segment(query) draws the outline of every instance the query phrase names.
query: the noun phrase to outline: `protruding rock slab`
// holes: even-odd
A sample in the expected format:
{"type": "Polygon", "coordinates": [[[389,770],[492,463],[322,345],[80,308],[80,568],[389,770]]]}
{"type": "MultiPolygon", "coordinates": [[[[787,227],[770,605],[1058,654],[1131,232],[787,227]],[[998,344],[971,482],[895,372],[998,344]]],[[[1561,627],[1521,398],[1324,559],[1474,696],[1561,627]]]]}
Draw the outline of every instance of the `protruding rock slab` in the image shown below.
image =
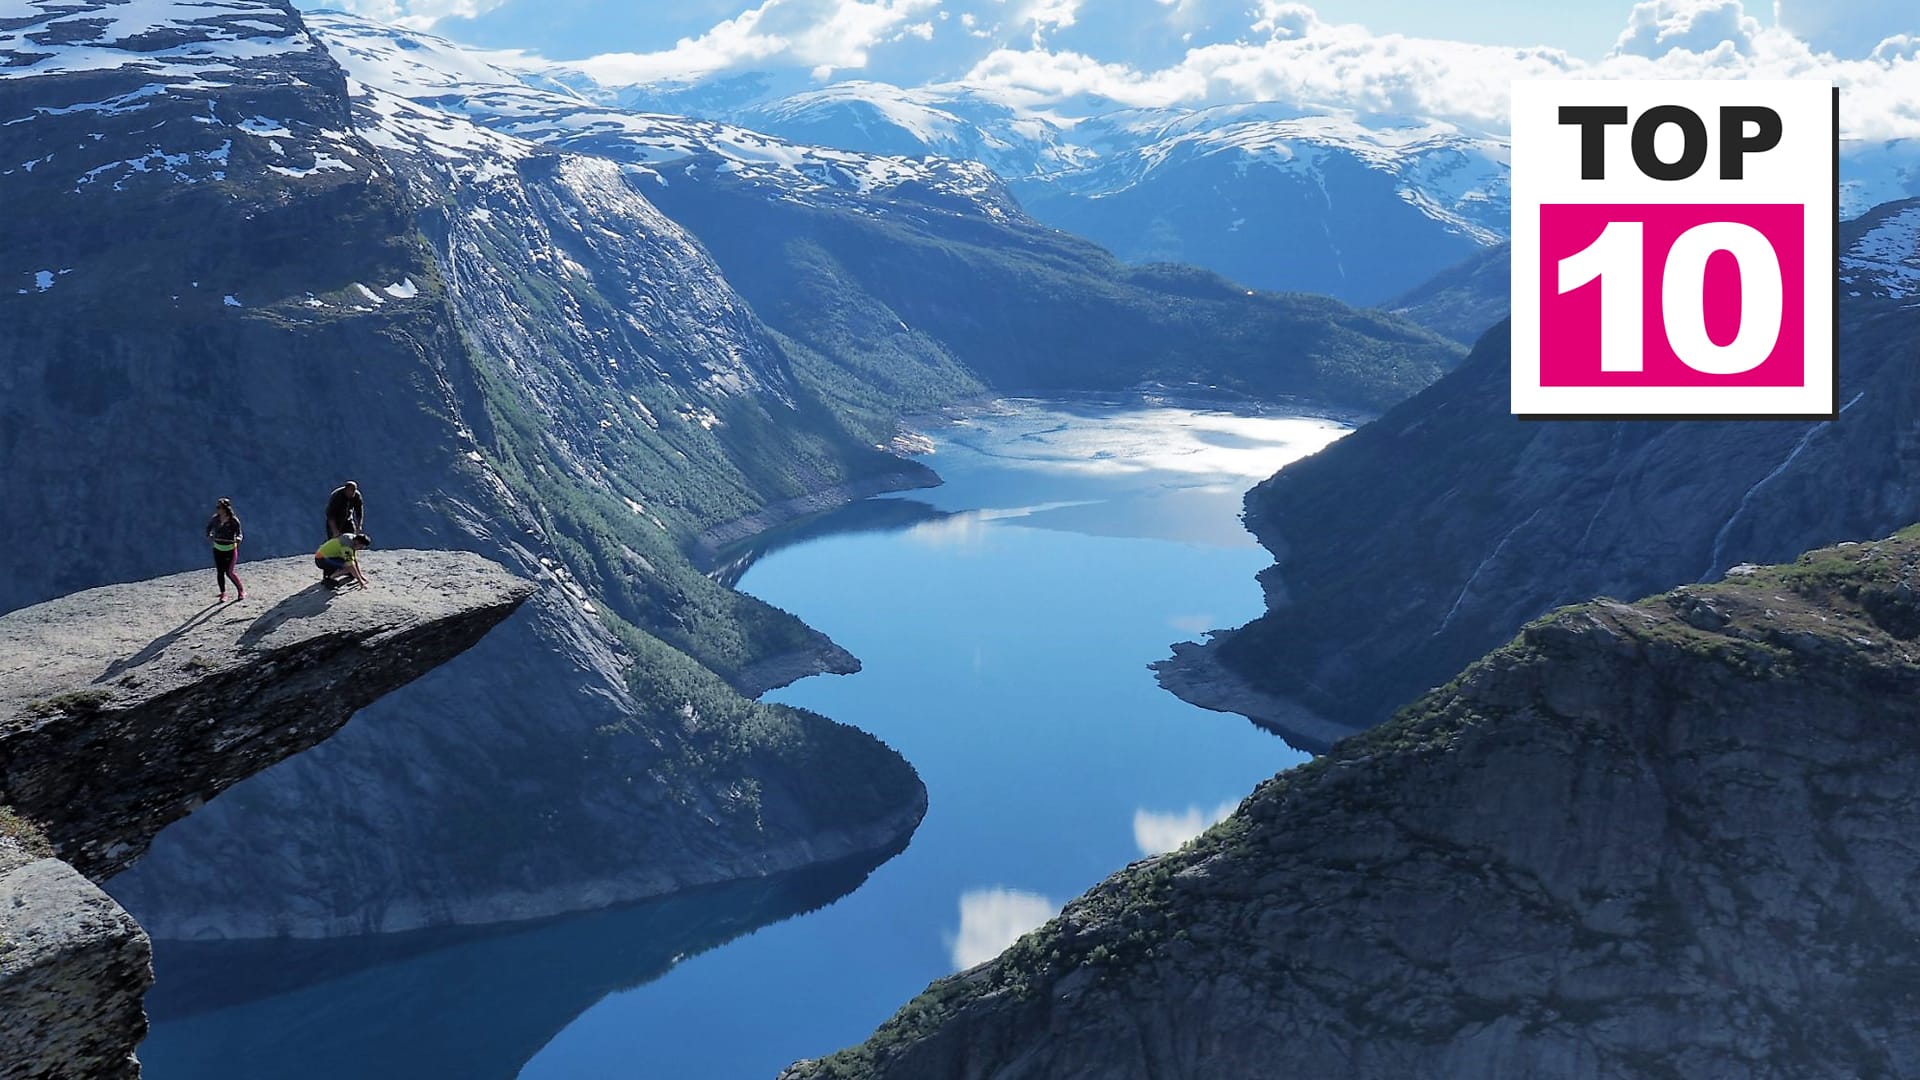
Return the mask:
{"type": "Polygon", "coordinates": [[[218,603],[211,569],[92,590],[0,616],[0,802],[43,827],[58,854],[89,878],[103,881],[142,855],[157,832],[233,784],[327,738],[361,708],[465,651],[533,594],[534,586],[478,555],[454,552],[402,551],[369,553],[374,589],[326,590],[309,557],[241,565],[248,599],[218,603]]]}

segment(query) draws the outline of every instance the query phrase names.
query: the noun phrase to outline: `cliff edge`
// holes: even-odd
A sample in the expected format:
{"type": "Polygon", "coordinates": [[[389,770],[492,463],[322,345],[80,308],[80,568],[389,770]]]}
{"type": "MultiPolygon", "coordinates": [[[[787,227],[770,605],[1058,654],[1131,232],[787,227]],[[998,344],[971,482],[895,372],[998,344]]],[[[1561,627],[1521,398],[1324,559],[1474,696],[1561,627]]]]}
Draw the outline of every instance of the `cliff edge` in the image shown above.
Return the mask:
{"type": "Polygon", "coordinates": [[[362,707],[464,652],[532,595],[535,587],[478,555],[404,550],[379,554],[375,589],[331,591],[320,586],[309,558],[293,558],[243,565],[248,600],[216,603],[207,571],[95,589],[0,616],[0,1078],[137,1077],[134,1048],[146,1030],[141,1000],[152,979],[147,935],[97,884],[139,859],[157,832],[238,781],[327,738],[362,707]]]}
{"type": "Polygon", "coordinates": [[[1230,818],[1181,850],[1128,866],[991,962],[932,985],[862,1045],[790,1068],[785,1078],[1247,1078],[1283,1075],[1350,1077],[1842,1078],[1920,1074],[1920,1036],[1911,1021],[1920,986],[1920,849],[1912,845],[1920,764],[1920,526],[1883,541],[1817,550],[1782,568],[1735,567],[1721,584],[1689,586],[1631,605],[1603,599],[1554,612],[1383,724],[1260,786],[1230,818]]]}

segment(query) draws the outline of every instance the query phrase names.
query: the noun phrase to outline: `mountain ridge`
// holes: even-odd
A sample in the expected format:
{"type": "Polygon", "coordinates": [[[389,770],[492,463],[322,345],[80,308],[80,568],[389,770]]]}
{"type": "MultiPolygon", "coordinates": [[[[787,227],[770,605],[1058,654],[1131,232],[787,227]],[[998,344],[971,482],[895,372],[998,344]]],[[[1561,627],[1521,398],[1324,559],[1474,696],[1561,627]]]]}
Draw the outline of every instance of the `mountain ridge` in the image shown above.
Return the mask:
{"type": "MultiPolygon", "coordinates": [[[[1528,620],[1582,595],[1639,593],[1712,577],[1735,563],[1771,560],[1848,535],[1871,535],[1920,514],[1920,499],[1909,474],[1920,423],[1920,381],[1913,378],[1914,332],[1920,320],[1910,263],[1920,261],[1920,237],[1910,201],[1882,207],[1844,226],[1840,308],[1841,420],[1816,423],[1526,422],[1507,415],[1508,345],[1505,322],[1484,335],[1467,361],[1439,382],[1313,458],[1293,464],[1247,493],[1246,522],[1277,562],[1259,575],[1269,611],[1246,627],[1216,634],[1205,650],[1233,682],[1351,728],[1363,726],[1431,686],[1528,620]]],[[[1488,255],[1453,310],[1505,312],[1498,294],[1475,300],[1475,288],[1499,283],[1499,252],[1488,255]]]]}
{"type": "Polygon", "coordinates": [[[1848,1077],[1911,1072],[1920,1056],[1905,1019],[1920,911],[1902,884],[1916,871],[1906,790],[1920,762],[1912,693],[1920,679],[1913,583],[1920,570],[1920,527],[1883,540],[1812,551],[1786,567],[1740,567],[1721,584],[1681,587],[1630,605],[1604,598],[1555,611],[1380,726],[1262,784],[1230,817],[1179,851],[1138,862],[1103,882],[993,961],[935,983],[861,1045],[789,1068],[783,1080],[913,1077],[919,1080],[1118,1076],[1249,1078],[1275,1074],[1435,1077],[1477,1075],[1848,1077]]]}
{"type": "MultiPolygon", "coordinates": [[[[0,584],[0,608],[106,581],[145,577],[204,559],[202,498],[230,494],[248,526],[247,558],[312,551],[325,491],[358,472],[380,547],[469,547],[551,587],[487,643],[468,678],[430,677],[379,703],[327,744],[254,777],[158,838],[152,855],[113,886],[155,933],[193,936],[360,933],[453,919],[456,910],[525,918],[866,849],[890,850],[917,821],[924,794],[910,767],[883,745],[822,718],[751,703],[725,682],[763,660],[825,649],[825,638],[790,617],[708,581],[679,551],[698,527],[822,485],[907,467],[832,422],[784,370],[785,356],[680,229],[607,186],[607,169],[554,167],[500,141],[412,112],[413,134],[468,139],[476,167],[456,180],[544,210],[472,238],[483,265],[515,282],[527,304],[506,314],[463,309],[475,272],[434,248],[425,178],[366,139],[394,133],[357,122],[348,78],[286,3],[178,3],[139,6],[42,4],[0,44],[16,62],[1,71],[0,184],[15,212],[0,223],[0,245],[33,271],[0,295],[0,439],[12,481],[6,523],[85,527],[87,543],[0,584]],[[657,269],[659,318],[564,284],[593,263],[567,213],[594,207],[642,226],[611,244],[622,261],[657,269]],[[801,767],[815,753],[862,773],[840,791],[825,788],[834,770],[801,767]],[[434,786],[417,783],[418,762],[433,762],[434,786]],[[770,416],[811,409],[791,425],[770,416]]],[[[610,274],[605,288],[627,306],[636,282],[610,274]]]]}

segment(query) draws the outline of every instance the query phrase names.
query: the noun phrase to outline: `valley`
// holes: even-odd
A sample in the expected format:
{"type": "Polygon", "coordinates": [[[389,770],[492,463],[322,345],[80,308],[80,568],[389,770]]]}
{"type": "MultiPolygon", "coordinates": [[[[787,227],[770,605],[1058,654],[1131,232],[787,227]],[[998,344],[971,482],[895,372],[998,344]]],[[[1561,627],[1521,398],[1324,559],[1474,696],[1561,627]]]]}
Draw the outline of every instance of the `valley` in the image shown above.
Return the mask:
{"type": "Polygon", "coordinates": [[[796,1057],[818,1054],[861,1036],[925,983],[992,954],[1113,868],[1195,834],[1260,779],[1304,757],[1237,719],[1194,710],[1157,689],[1145,667],[1179,628],[1234,620],[1258,602],[1245,583],[1263,558],[1233,517],[1247,481],[1342,434],[1331,421],[1099,400],[1008,402],[932,432],[942,487],[864,504],[903,507],[897,523],[875,526],[857,505],[823,517],[809,535],[762,554],[739,582],[743,590],[808,619],[861,658],[860,674],[807,679],[769,697],[857,724],[909,758],[928,787],[929,813],[905,851],[876,867],[869,863],[576,917],[463,942],[422,939],[410,955],[392,956],[351,941],[323,946],[157,944],[156,1029],[142,1052],[149,1078],[231,1075],[408,1077],[459,1064],[460,1076],[541,1078],[615,1074],[767,1078],[796,1057]]]}
{"type": "MultiPolygon", "coordinates": [[[[71,693],[59,662],[17,655],[15,737],[0,754],[0,1077],[1900,1076],[1919,1060],[1899,1010],[1914,996],[1907,833],[1920,462],[1920,159],[1897,77],[1919,63],[1910,36],[1887,37],[1861,59],[1813,53],[1779,15],[1713,32],[1653,7],[1676,69],[1625,33],[1603,60],[1548,49],[1368,37],[1294,4],[1236,12],[1240,36],[1134,44],[1172,64],[1156,73],[1050,43],[1112,16],[1089,5],[1000,6],[1021,31],[944,4],[853,5],[875,21],[789,33],[803,15],[777,0],[656,53],[550,60],[526,48],[461,45],[518,0],[429,14],[408,0],[312,12],[288,0],[19,0],[0,16],[0,521],[44,554],[0,576],[0,621],[159,596],[184,620],[205,553],[201,522],[219,495],[248,522],[241,570],[275,583],[265,614],[235,605],[165,632],[154,619],[93,631],[78,656],[195,685],[231,658],[249,690],[231,701],[195,689],[190,708],[96,754],[95,713],[137,684],[71,693]],[[1846,103],[1840,201],[1840,415],[1834,421],[1524,423],[1508,415],[1508,138],[1484,99],[1509,70],[1680,70],[1831,64],[1846,103]],[[317,499],[349,476],[366,492],[376,580],[326,605],[296,591],[318,537],[317,499]],[[422,650],[382,628],[431,617],[448,573],[498,575],[453,647],[422,650]],[[1383,63],[1386,82],[1236,82],[1275,57],[1383,63]],[[986,58],[906,85],[905,68],[866,63],[964,37],[986,58]],[[254,646],[291,624],[307,654],[352,646],[358,666],[284,665],[254,646]]],[[[556,33],[596,12],[598,0],[550,8],[556,33]]],[[[1133,5],[1169,25],[1200,16],[1188,3],[1133,5]]]]}

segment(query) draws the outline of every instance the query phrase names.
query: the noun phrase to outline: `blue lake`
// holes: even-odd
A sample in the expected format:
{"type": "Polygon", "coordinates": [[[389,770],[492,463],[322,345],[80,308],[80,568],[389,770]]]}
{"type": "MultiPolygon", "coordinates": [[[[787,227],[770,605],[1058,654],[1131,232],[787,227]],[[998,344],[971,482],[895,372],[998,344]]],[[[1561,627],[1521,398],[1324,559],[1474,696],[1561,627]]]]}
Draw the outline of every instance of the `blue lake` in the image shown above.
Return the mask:
{"type": "Polygon", "coordinates": [[[1240,496],[1251,483],[1344,433],[1334,421],[1283,416],[1253,417],[1169,407],[1014,401],[933,432],[943,487],[865,503],[765,538],[738,561],[740,588],[805,618],[863,659],[858,676],[811,678],[769,696],[857,725],[885,740],[916,765],[929,791],[929,814],[905,851],[877,867],[849,866],[487,935],[328,947],[307,955],[160,950],[155,1030],[141,1054],[155,1080],[273,1076],[769,1079],[785,1064],[858,1041],[930,981],[987,958],[1122,864],[1177,844],[1232,808],[1257,782],[1305,758],[1240,718],[1189,707],[1158,688],[1145,665],[1166,655],[1169,643],[1248,620],[1262,609],[1254,574],[1270,561],[1238,524],[1240,496]],[[290,977],[310,984],[266,995],[290,977]]]}

